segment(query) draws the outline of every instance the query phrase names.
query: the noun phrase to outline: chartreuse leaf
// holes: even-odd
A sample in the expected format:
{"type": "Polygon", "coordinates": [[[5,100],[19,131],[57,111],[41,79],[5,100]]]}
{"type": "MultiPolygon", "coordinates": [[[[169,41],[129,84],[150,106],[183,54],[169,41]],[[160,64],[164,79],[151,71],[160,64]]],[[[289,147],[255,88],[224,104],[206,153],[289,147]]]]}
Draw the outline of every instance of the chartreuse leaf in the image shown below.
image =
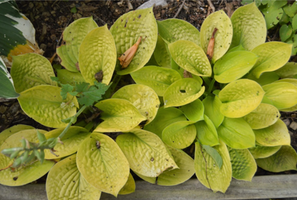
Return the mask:
{"type": "Polygon", "coordinates": [[[168,169],[175,169],[179,167],[177,165],[163,143],[159,137],[151,132],[140,129],[134,129],[130,131],[118,136],[116,140],[117,143],[129,161],[130,167],[133,171],[141,175],[151,177],[157,177],[163,172],[168,169]]]}
{"type": "Polygon", "coordinates": [[[115,41],[117,52],[117,57],[119,57],[134,44],[135,44],[139,37],[142,37],[141,43],[140,43],[136,53],[128,67],[122,70],[118,61],[116,69],[119,75],[123,75],[131,73],[138,70],[144,66],[148,62],[152,55],[154,51],[156,44],[158,36],[158,29],[156,21],[151,6],[151,8],[135,10],[125,14],[118,18],[118,20],[114,23],[110,29],[115,41]]]}
{"type": "Polygon", "coordinates": [[[0,81],[1,79],[0,85],[1,89],[0,93],[0,97],[7,98],[5,99],[15,98],[19,96],[19,95],[15,90],[13,83],[13,82],[9,73],[1,57],[0,58],[0,81]]]}
{"type": "Polygon", "coordinates": [[[212,63],[214,63],[219,59],[226,53],[229,48],[231,44],[233,33],[233,29],[232,24],[230,19],[223,10],[221,10],[213,13],[208,16],[204,21],[201,27],[200,39],[201,41],[201,46],[205,53],[207,52],[208,45],[211,38],[215,29],[217,29],[217,31],[214,36],[215,40],[215,43],[213,51],[212,63]]]}
{"type": "Polygon", "coordinates": [[[280,146],[272,146],[274,147],[267,146],[263,146],[256,144],[256,146],[251,148],[249,148],[250,153],[252,154],[255,159],[262,158],[266,158],[273,155],[274,154],[282,147],[280,146]]]}
{"type": "Polygon", "coordinates": [[[241,78],[242,77],[252,69],[252,68],[256,62],[258,57],[257,55],[249,51],[234,51],[236,52],[231,52],[226,54],[214,64],[214,77],[217,82],[222,83],[228,83],[241,78]]]}
{"type": "Polygon", "coordinates": [[[57,76],[59,80],[62,84],[69,84],[74,86],[76,84],[74,83],[85,82],[85,80],[84,79],[80,72],[72,72],[65,69],[59,69],[55,71],[57,71],[57,76]]]}
{"type": "Polygon", "coordinates": [[[186,181],[192,177],[195,171],[194,166],[194,160],[187,154],[183,151],[178,149],[173,148],[168,146],[167,148],[169,149],[176,163],[179,167],[178,169],[171,170],[167,170],[161,174],[156,178],[157,177],[148,177],[137,174],[138,176],[144,180],[153,184],[155,184],[165,186],[171,186],[180,184],[186,181]]]}
{"type": "Polygon", "coordinates": [[[107,85],[110,83],[115,67],[116,63],[116,48],[113,37],[109,30],[108,31],[107,25],[100,27],[96,28],[89,32],[82,42],[79,49],[79,67],[82,75],[85,81],[93,85],[95,80],[96,80],[95,75],[102,71],[103,75],[102,82],[107,85]]]}
{"type": "Polygon", "coordinates": [[[253,3],[246,5],[239,8],[234,12],[231,18],[232,23],[233,27],[233,35],[231,47],[236,47],[234,46],[242,45],[245,49],[250,51],[259,45],[264,43],[266,39],[266,32],[267,34],[266,24],[265,20],[262,14],[254,3],[253,3]]]}
{"type": "Polygon", "coordinates": [[[222,158],[223,163],[221,168],[217,165],[215,161],[201,146],[197,141],[195,144],[195,155],[194,162],[196,175],[199,181],[205,186],[211,189],[215,192],[219,191],[223,193],[225,193],[229,186],[232,178],[232,171],[229,153],[227,148],[225,144],[222,142],[220,142],[220,145],[215,146],[214,149],[219,153],[222,158]]]}
{"type": "Polygon", "coordinates": [[[131,75],[134,81],[138,84],[143,84],[148,86],[152,88],[159,96],[163,96],[166,90],[170,85],[176,81],[181,79],[181,78],[180,74],[176,71],[172,69],[154,66],[146,66],[135,72],[131,73],[131,75]]]}
{"type": "MultiPolygon", "coordinates": [[[[20,168],[14,171],[7,167],[14,161],[10,159],[2,154],[0,154],[0,169],[8,168],[4,170],[0,170],[0,184],[10,186],[19,186],[27,184],[36,180],[45,175],[52,167],[55,163],[51,161],[44,160],[42,164],[39,162],[34,162],[25,167],[20,168]]],[[[19,131],[7,138],[4,142],[0,147],[0,152],[4,149],[18,147],[23,147],[20,141],[24,138],[31,142],[37,141],[37,133],[35,129],[27,129],[19,131]]],[[[47,131],[42,130],[37,130],[43,134],[47,131]]]]}
{"type": "MultiPolygon", "coordinates": [[[[73,126],[69,128],[69,129],[62,138],[59,138],[62,140],[63,144],[59,143],[57,143],[55,147],[54,146],[56,156],[52,154],[49,150],[45,150],[45,159],[55,159],[64,157],[72,154],[76,152],[81,142],[91,134],[84,128],[76,126],[73,126]]],[[[46,133],[45,136],[47,139],[51,138],[55,138],[59,136],[65,128],[59,128],[46,133]]]]}
{"type": "Polygon", "coordinates": [[[277,108],[269,104],[263,103],[261,103],[257,108],[247,115],[243,117],[247,123],[251,126],[252,129],[260,129],[265,128],[275,123],[279,119],[280,115],[280,114],[277,108]]]}
{"type": "Polygon", "coordinates": [[[203,99],[203,103],[205,110],[205,114],[212,122],[215,126],[217,129],[223,121],[225,116],[220,113],[220,108],[222,104],[222,103],[218,97],[216,96],[208,95],[207,97],[203,99]]]}
{"type": "Polygon", "coordinates": [[[184,114],[187,118],[189,120],[195,122],[199,121],[204,119],[204,113],[205,111],[204,106],[201,100],[199,99],[196,100],[190,103],[180,107],[180,109],[184,114]]]}
{"type": "Polygon", "coordinates": [[[289,133],[286,125],[282,120],[278,119],[277,122],[270,126],[266,128],[262,129],[254,130],[254,131],[256,138],[257,143],[264,146],[275,146],[286,145],[290,145],[291,140],[290,139],[290,135],[289,133]]]}
{"type": "Polygon", "coordinates": [[[252,70],[251,73],[253,73],[256,78],[260,77],[262,73],[274,71],[280,68],[285,65],[288,61],[291,55],[292,47],[292,45],[281,42],[268,42],[258,46],[252,50],[252,52],[259,56],[257,61],[252,70]]]}
{"type": "Polygon", "coordinates": [[[16,56],[13,58],[13,62],[11,70],[11,75],[14,81],[14,85],[17,92],[19,93],[35,86],[42,85],[50,85],[57,86],[56,82],[52,81],[50,77],[54,77],[55,75],[52,67],[50,62],[44,57],[38,54],[32,53],[31,54],[27,54],[16,56]]]}
{"type": "Polygon", "coordinates": [[[84,140],[79,147],[77,154],[77,166],[80,172],[87,182],[95,187],[99,190],[103,192],[109,193],[115,196],[117,196],[122,187],[126,184],[129,176],[129,164],[125,156],[119,147],[114,140],[104,134],[93,132],[90,137],[84,140]]]}
{"type": "Polygon", "coordinates": [[[46,183],[46,187],[47,195],[48,200],[76,199],[85,200],[98,200],[101,195],[101,191],[96,188],[87,182],[81,174],[78,169],[76,163],[76,154],[66,158],[54,165],[54,166],[50,171],[47,177],[46,183]]]}
{"type": "Polygon", "coordinates": [[[220,168],[222,167],[223,161],[221,156],[216,149],[208,145],[202,145],[203,150],[205,150],[208,155],[211,156],[214,161],[215,161],[216,165],[220,168]]]}
{"type": "Polygon", "coordinates": [[[220,112],[225,116],[231,118],[237,118],[242,117],[248,114],[258,107],[260,104],[264,95],[264,92],[262,88],[259,84],[254,81],[246,79],[239,79],[241,80],[237,80],[230,83],[222,89],[219,93],[219,99],[221,100],[222,104],[220,108],[220,112]]]}
{"type": "Polygon", "coordinates": [[[94,131],[99,132],[111,132],[128,131],[134,128],[141,122],[147,119],[144,117],[132,103],[127,100],[121,99],[111,98],[113,99],[108,99],[98,102],[98,103],[94,105],[105,113],[101,113],[101,117],[104,121],[98,125],[94,131]]]}
{"type": "Polygon", "coordinates": [[[7,138],[15,133],[16,133],[23,130],[30,129],[34,129],[34,127],[28,125],[24,125],[20,124],[19,125],[15,125],[7,129],[6,129],[0,133],[0,147],[2,144],[7,138]]]}
{"type": "Polygon", "coordinates": [[[130,174],[132,173],[130,173],[127,181],[123,188],[122,188],[119,192],[120,195],[124,195],[129,194],[134,192],[136,188],[135,181],[132,175],[130,174]]]}
{"type": "Polygon", "coordinates": [[[167,43],[172,43],[179,40],[185,40],[193,42],[198,45],[200,46],[200,34],[197,28],[196,28],[191,24],[190,23],[183,20],[177,19],[171,18],[173,19],[168,19],[161,21],[157,21],[159,34],[167,43]]]}
{"type": "Polygon", "coordinates": [[[240,118],[225,118],[223,122],[219,128],[217,129],[219,138],[223,141],[230,147],[236,149],[242,149],[249,148],[255,146],[255,135],[253,131],[249,125],[244,119],[240,118]]]}
{"type": "Polygon", "coordinates": [[[265,170],[273,172],[278,172],[290,170],[297,170],[296,168],[297,162],[297,154],[295,150],[290,146],[282,146],[281,149],[271,156],[266,158],[256,160],[258,166],[264,169],[265,170]]]}
{"type": "Polygon", "coordinates": [[[160,107],[162,108],[159,108],[156,116],[153,121],[149,124],[144,126],[144,129],[151,132],[156,134],[157,135],[161,138],[162,138],[162,133],[165,128],[169,125],[175,122],[182,121],[186,121],[186,117],[184,115],[179,109],[171,107],[167,108],[166,108],[160,107]]]}
{"type": "Polygon", "coordinates": [[[153,89],[145,85],[137,84],[132,84],[123,87],[113,94],[112,98],[124,99],[127,100],[135,106],[143,116],[147,118],[147,120],[146,124],[149,124],[155,117],[157,113],[160,103],[158,96],[153,89]]]}
{"type": "Polygon", "coordinates": [[[155,60],[158,65],[159,66],[163,67],[170,68],[170,56],[169,54],[167,45],[160,35],[158,35],[158,37],[155,49],[153,55],[155,60]]]}
{"type": "Polygon", "coordinates": [[[297,64],[294,62],[289,62],[284,65],[284,66],[279,69],[275,71],[280,78],[292,78],[297,75],[297,64]]]}
{"type": "Polygon", "coordinates": [[[76,114],[76,107],[78,107],[78,103],[75,97],[68,94],[66,99],[64,101],[60,94],[61,88],[55,86],[43,85],[39,85],[41,86],[36,86],[25,91],[21,93],[18,99],[22,109],[28,116],[32,118],[36,121],[46,126],[56,128],[65,127],[67,124],[61,121],[62,120],[70,117],[76,114]]]}
{"type": "Polygon", "coordinates": [[[164,101],[164,106],[165,108],[169,107],[180,106],[185,105],[194,101],[200,97],[204,92],[205,91],[205,87],[203,86],[201,87],[200,83],[196,80],[192,78],[185,78],[175,82],[171,85],[169,86],[165,92],[163,97],[164,101]]]}
{"type": "Polygon", "coordinates": [[[168,45],[168,48],[173,59],[178,65],[179,66],[185,70],[195,75],[199,76],[203,76],[207,77],[211,76],[212,71],[211,66],[207,57],[202,48],[190,41],[182,40],[180,40],[175,42],[168,45]]]}
{"type": "Polygon", "coordinates": [[[61,65],[65,67],[68,70],[74,72],[78,72],[77,65],[78,67],[79,53],[79,49],[81,44],[83,40],[90,31],[98,27],[97,23],[91,18],[93,17],[90,17],[86,18],[81,18],[72,22],[68,27],[67,26],[63,32],[63,41],[66,43],[57,48],[57,53],[61,60],[62,60],[61,65]]]}
{"type": "Polygon", "coordinates": [[[216,128],[213,123],[208,117],[209,116],[204,115],[204,119],[203,121],[199,121],[195,124],[196,128],[197,135],[200,142],[204,145],[214,146],[219,144],[218,136],[216,128]]]}
{"type": "Polygon", "coordinates": [[[279,78],[279,76],[274,71],[272,72],[265,72],[258,78],[256,78],[254,74],[251,73],[247,74],[247,76],[245,78],[255,81],[261,85],[261,86],[272,83],[273,82],[278,80],[279,78]]]}
{"type": "Polygon", "coordinates": [[[164,143],[172,147],[179,149],[183,149],[191,145],[196,137],[196,128],[194,124],[196,122],[186,121],[180,121],[173,123],[168,126],[163,130],[162,135],[162,139],[164,143]]]}
{"type": "Polygon", "coordinates": [[[278,81],[276,82],[262,86],[265,92],[265,97],[270,101],[266,103],[270,103],[280,110],[284,109],[289,108],[297,104],[297,86],[294,85],[294,84],[287,82],[280,82],[278,81]]]}
{"type": "Polygon", "coordinates": [[[228,148],[232,166],[232,177],[239,180],[251,181],[257,170],[257,165],[255,160],[252,155],[249,151],[248,149],[236,149],[228,148]]]}

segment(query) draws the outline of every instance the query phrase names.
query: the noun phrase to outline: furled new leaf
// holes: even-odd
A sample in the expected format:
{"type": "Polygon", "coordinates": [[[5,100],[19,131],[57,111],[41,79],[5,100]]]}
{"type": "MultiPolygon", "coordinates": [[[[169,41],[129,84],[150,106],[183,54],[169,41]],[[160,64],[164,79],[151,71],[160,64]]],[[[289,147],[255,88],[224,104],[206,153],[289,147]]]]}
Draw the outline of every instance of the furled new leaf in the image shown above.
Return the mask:
{"type": "Polygon", "coordinates": [[[190,103],[180,107],[181,112],[182,111],[189,121],[191,121],[196,122],[204,119],[204,113],[205,111],[204,106],[201,100],[199,99],[196,100],[190,103]]]}
{"type": "Polygon", "coordinates": [[[276,146],[272,147],[268,146],[263,146],[256,144],[256,146],[251,148],[249,148],[250,153],[252,154],[255,159],[262,158],[266,158],[273,155],[274,154],[282,147],[280,146],[276,146]]]}
{"type": "Polygon", "coordinates": [[[205,109],[205,114],[212,122],[215,126],[217,129],[223,121],[224,119],[224,115],[220,112],[220,108],[222,104],[222,103],[218,97],[217,96],[213,96],[209,95],[207,97],[203,99],[203,104],[205,109]]]}
{"type": "Polygon", "coordinates": [[[196,123],[195,123],[197,135],[199,140],[201,144],[205,145],[214,146],[219,144],[218,136],[216,128],[212,121],[207,117],[209,116],[204,115],[204,119],[205,120],[199,121],[196,123]]]}

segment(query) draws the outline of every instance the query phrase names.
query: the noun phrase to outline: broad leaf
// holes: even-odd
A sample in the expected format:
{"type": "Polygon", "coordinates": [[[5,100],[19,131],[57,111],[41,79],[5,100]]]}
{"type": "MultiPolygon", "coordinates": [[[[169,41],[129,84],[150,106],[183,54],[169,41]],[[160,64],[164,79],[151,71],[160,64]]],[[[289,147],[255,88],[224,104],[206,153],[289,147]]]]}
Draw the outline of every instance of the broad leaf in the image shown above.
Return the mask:
{"type": "Polygon", "coordinates": [[[217,129],[223,121],[224,119],[224,114],[223,116],[221,112],[220,114],[220,108],[222,104],[222,103],[218,97],[217,96],[213,96],[209,95],[207,97],[203,99],[203,103],[205,110],[205,114],[212,122],[215,126],[217,129]]]}
{"type": "Polygon", "coordinates": [[[124,186],[128,179],[129,175],[129,164],[125,156],[119,147],[114,140],[107,136],[103,134],[99,133],[92,133],[90,137],[84,140],[81,144],[77,152],[77,166],[80,172],[87,182],[95,187],[99,190],[103,192],[109,193],[115,196],[117,196],[122,187],[124,186]]]}
{"type": "Polygon", "coordinates": [[[196,100],[190,103],[180,107],[181,112],[182,111],[189,121],[191,121],[196,122],[204,119],[204,113],[205,111],[204,106],[201,100],[199,99],[196,100]]]}
{"type": "Polygon", "coordinates": [[[201,144],[205,145],[214,146],[219,144],[218,134],[215,126],[212,121],[207,117],[209,116],[204,115],[204,119],[203,121],[199,121],[195,123],[197,134],[199,140],[201,144]]]}
{"type": "Polygon", "coordinates": [[[7,129],[6,129],[0,133],[0,147],[6,139],[12,135],[20,131],[28,129],[36,129],[33,127],[28,125],[24,125],[20,124],[19,125],[15,125],[7,129]]]}
{"type": "Polygon", "coordinates": [[[252,154],[255,159],[262,158],[266,158],[273,155],[274,154],[282,147],[280,146],[276,146],[272,147],[268,146],[264,146],[258,145],[256,143],[256,146],[251,148],[249,148],[250,153],[252,154]]]}

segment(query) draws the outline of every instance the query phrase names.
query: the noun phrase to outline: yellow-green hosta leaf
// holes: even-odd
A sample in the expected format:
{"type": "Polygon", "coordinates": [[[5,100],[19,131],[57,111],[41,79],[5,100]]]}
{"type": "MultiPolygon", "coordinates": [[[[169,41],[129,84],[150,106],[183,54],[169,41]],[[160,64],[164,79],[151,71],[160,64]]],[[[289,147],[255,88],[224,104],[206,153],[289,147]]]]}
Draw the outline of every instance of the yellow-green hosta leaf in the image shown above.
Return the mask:
{"type": "Polygon", "coordinates": [[[93,132],[91,136],[83,141],[80,146],[77,152],[77,166],[80,172],[87,182],[95,187],[99,190],[103,192],[109,193],[115,196],[117,196],[122,187],[126,184],[129,176],[129,164],[125,156],[119,147],[114,140],[107,136],[103,134],[93,132]]]}
{"type": "Polygon", "coordinates": [[[157,64],[162,67],[170,68],[170,56],[169,54],[167,45],[160,35],[158,35],[158,37],[155,49],[153,54],[157,64]]]}
{"type": "Polygon", "coordinates": [[[278,80],[275,82],[283,82],[290,83],[296,86],[297,88],[297,79],[293,78],[285,78],[283,79],[278,80]]]}
{"type": "Polygon", "coordinates": [[[160,107],[162,108],[159,108],[156,116],[154,120],[149,124],[144,126],[144,129],[151,132],[156,134],[157,135],[161,138],[162,138],[162,133],[165,128],[169,125],[175,122],[182,121],[186,121],[186,118],[180,110],[172,107],[166,108],[160,107]]]}
{"type": "Polygon", "coordinates": [[[297,111],[297,103],[296,105],[289,108],[283,109],[279,110],[281,111],[286,112],[292,112],[297,111]]]}
{"type": "Polygon", "coordinates": [[[275,71],[280,78],[293,78],[295,76],[296,78],[297,72],[297,64],[294,62],[289,62],[287,63],[282,67],[275,71]]]}
{"type": "Polygon", "coordinates": [[[33,53],[29,53],[27,54],[21,55],[13,57],[13,62],[11,70],[11,75],[13,79],[15,88],[18,93],[22,92],[26,90],[35,86],[42,85],[50,85],[57,86],[56,82],[53,82],[50,77],[55,77],[55,75],[52,67],[50,62],[44,57],[38,54],[33,53]]]}
{"type": "MultiPolygon", "coordinates": [[[[64,144],[59,143],[58,142],[54,148],[56,156],[49,151],[50,150],[45,150],[45,159],[55,159],[64,157],[72,154],[76,152],[81,142],[91,134],[85,129],[86,128],[75,126],[73,126],[69,128],[69,129],[62,138],[60,138],[63,143],[64,144]]],[[[59,136],[65,128],[59,128],[46,133],[45,136],[47,139],[51,138],[55,138],[59,136]]]]}
{"type": "Polygon", "coordinates": [[[98,200],[101,195],[101,191],[96,188],[87,182],[81,174],[78,169],[76,163],[76,154],[66,158],[54,165],[54,166],[50,171],[47,177],[46,183],[46,187],[47,195],[48,200],[98,200]]]}
{"type": "Polygon", "coordinates": [[[164,144],[158,136],[148,131],[140,129],[135,129],[120,135],[119,135],[116,140],[117,143],[129,161],[130,167],[133,171],[141,175],[151,177],[157,177],[163,172],[168,169],[175,169],[179,167],[177,165],[166,148],[164,144]]]}
{"type": "Polygon", "coordinates": [[[174,123],[173,123],[168,126],[163,130],[162,135],[162,139],[164,143],[172,147],[179,149],[183,149],[191,145],[195,139],[196,137],[196,128],[194,124],[196,122],[186,121],[179,121],[174,123]]]}
{"type": "Polygon", "coordinates": [[[278,172],[290,170],[297,170],[296,168],[297,162],[297,154],[295,150],[290,146],[282,146],[279,151],[278,151],[274,154],[271,156],[267,158],[259,159],[256,160],[258,166],[264,169],[265,170],[273,172],[278,172]]]}
{"type": "Polygon", "coordinates": [[[127,100],[135,106],[140,112],[143,116],[147,118],[147,120],[146,124],[149,124],[155,117],[157,113],[160,103],[158,96],[155,91],[151,88],[145,85],[137,84],[132,84],[123,87],[113,94],[112,98],[124,99],[127,100]]]}
{"type": "Polygon", "coordinates": [[[185,70],[195,75],[199,76],[203,76],[207,77],[211,76],[212,72],[211,66],[207,57],[203,50],[203,49],[193,42],[184,40],[180,40],[173,43],[170,43],[168,46],[170,53],[173,59],[178,65],[179,66],[185,70]]]}
{"type": "Polygon", "coordinates": [[[195,124],[196,128],[197,135],[199,140],[201,144],[205,145],[214,146],[219,144],[218,134],[216,128],[213,123],[208,117],[209,116],[204,115],[204,119],[203,121],[199,121],[195,124]]]}
{"type": "Polygon", "coordinates": [[[258,83],[262,86],[268,84],[269,84],[278,80],[279,80],[279,76],[273,71],[274,72],[265,72],[258,78],[257,79],[253,73],[246,74],[248,75],[245,78],[256,81],[258,83]]]}
{"type": "Polygon", "coordinates": [[[272,147],[268,146],[263,146],[256,144],[256,146],[251,148],[249,148],[250,153],[252,154],[255,159],[262,158],[266,158],[273,155],[274,154],[282,147],[280,146],[276,146],[272,147]]]}
{"type": "Polygon", "coordinates": [[[201,41],[201,46],[205,53],[207,52],[207,47],[208,49],[209,42],[213,34],[214,28],[215,30],[216,27],[217,31],[214,36],[215,40],[213,52],[212,63],[214,63],[219,59],[226,53],[229,48],[231,44],[233,33],[233,31],[232,24],[230,19],[223,10],[221,10],[213,13],[208,16],[204,21],[201,27],[200,39],[201,41]]]}
{"type": "MultiPolygon", "coordinates": [[[[19,186],[27,184],[36,180],[43,176],[51,169],[55,162],[45,160],[42,164],[38,161],[32,163],[26,166],[21,168],[14,171],[9,168],[4,170],[0,170],[0,184],[10,186],[19,186]]],[[[37,130],[34,129],[28,129],[19,131],[7,138],[1,146],[0,151],[4,149],[16,147],[22,147],[22,143],[20,141],[24,138],[31,142],[35,142],[38,140],[37,135],[37,130]]],[[[2,154],[0,154],[0,169],[4,169],[10,164],[14,161],[10,159],[2,154]]],[[[38,130],[38,131],[43,134],[47,131],[42,130],[38,130]]]]}
{"type": "Polygon", "coordinates": [[[205,87],[203,86],[201,87],[200,83],[196,80],[192,78],[185,78],[175,82],[171,85],[169,86],[165,92],[163,97],[164,101],[164,106],[165,108],[169,107],[180,106],[185,105],[194,101],[200,97],[204,92],[205,91],[205,87]]]}
{"type": "Polygon", "coordinates": [[[98,27],[98,26],[91,16],[87,18],[82,18],[78,19],[73,22],[67,27],[64,29],[63,34],[63,41],[66,43],[57,48],[57,54],[60,58],[62,62],[61,61],[61,65],[65,67],[68,70],[74,72],[78,72],[78,71],[77,67],[79,58],[79,48],[83,40],[90,31],[98,27]]]}
{"type": "Polygon", "coordinates": [[[279,119],[280,115],[280,114],[277,108],[272,105],[264,103],[261,103],[257,108],[247,115],[243,117],[247,123],[251,126],[252,129],[260,129],[265,128],[273,124],[279,119]]]}
{"type": "Polygon", "coordinates": [[[220,112],[225,116],[231,118],[239,118],[244,116],[248,114],[258,107],[260,104],[264,95],[264,92],[262,88],[259,84],[254,81],[246,79],[239,79],[241,80],[237,80],[230,83],[222,89],[219,93],[219,99],[221,100],[222,104],[220,108],[220,112]]]}
{"type": "Polygon", "coordinates": [[[280,68],[286,64],[291,56],[292,45],[281,42],[268,42],[258,46],[251,51],[257,55],[258,55],[258,59],[251,72],[252,73],[254,74],[256,78],[260,77],[262,73],[274,71],[280,68]]]}
{"type": "Polygon", "coordinates": [[[252,69],[258,58],[258,56],[252,52],[248,51],[235,51],[226,54],[216,62],[213,69],[214,73],[214,77],[217,82],[222,83],[228,83],[236,80],[239,79],[249,72],[252,69]]]}
{"type": "Polygon", "coordinates": [[[291,140],[290,139],[290,135],[289,133],[286,125],[282,120],[278,119],[277,122],[270,126],[266,128],[255,130],[254,131],[256,138],[257,143],[264,146],[273,146],[286,145],[290,145],[291,140]]]}
{"type": "Polygon", "coordinates": [[[131,73],[138,70],[144,66],[148,62],[152,55],[154,51],[156,44],[158,36],[158,29],[156,21],[154,16],[152,6],[151,8],[135,10],[127,13],[118,18],[118,20],[114,23],[110,29],[115,41],[117,52],[117,57],[119,57],[135,44],[139,37],[142,37],[141,43],[140,43],[136,53],[128,67],[122,70],[118,61],[116,69],[119,75],[123,75],[131,73]]]}
{"type": "Polygon", "coordinates": [[[265,97],[268,98],[269,102],[266,103],[270,103],[280,110],[289,108],[296,105],[297,103],[297,86],[294,85],[294,84],[287,82],[282,82],[276,81],[276,82],[262,86],[265,92],[265,97]]]}
{"type": "Polygon", "coordinates": [[[220,108],[222,104],[222,103],[218,97],[217,96],[213,96],[209,95],[207,97],[203,99],[203,101],[205,113],[206,116],[209,117],[209,118],[215,126],[215,128],[218,128],[223,121],[224,119],[224,114],[223,116],[221,112],[220,114],[220,108]]]}
{"type": "Polygon", "coordinates": [[[236,47],[234,46],[242,45],[245,49],[250,51],[259,45],[264,43],[266,39],[266,32],[267,34],[266,24],[265,20],[262,14],[255,4],[256,3],[253,3],[246,5],[239,8],[234,12],[231,18],[232,23],[233,27],[233,35],[231,47],[236,47]]]}
{"type": "Polygon", "coordinates": [[[196,122],[204,119],[204,112],[206,112],[204,108],[204,106],[201,100],[199,99],[198,99],[194,101],[181,107],[180,108],[181,112],[182,111],[189,121],[191,121],[196,122]]]}
{"type": "Polygon", "coordinates": [[[218,129],[217,128],[219,138],[223,141],[230,147],[236,149],[243,149],[253,147],[255,146],[255,135],[253,131],[249,125],[244,119],[240,118],[225,118],[223,122],[218,129]]]}
{"type": "Polygon", "coordinates": [[[99,132],[111,132],[128,131],[136,127],[138,124],[146,119],[132,103],[127,100],[114,98],[112,99],[108,99],[98,102],[98,103],[94,105],[105,113],[101,113],[101,117],[104,121],[98,125],[94,131],[99,132]]]}
{"type": "Polygon", "coordinates": [[[176,81],[181,79],[180,75],[176,70],[154,66],[146,66],[135,72],[131,73],[131,75],[134,81],[138,84],[143,84],[148,86],[152,88],[159,96],[163,96],[166,90],[170,85],[176,81]]]}
{"type": "Polygon", "coordinates": [[[94,83],[96,74],[102,71],[103,75],[102,83],[108,85],[110,82],[115,68],[116,62],[116,48],[113,37],[109,30],[108,31],[107,25],[100,27],[96,28],[89,32],[82,42],[79,49],[79,67],[82,75],[86,82],[90,83],[92,86],[94,83]]]}
{"type": "Polygon", "coordinates": [[[65,69],[60,69],[56,70],[57,72],[57,76],[59,80],[62,84],[67,84],[74,85],[76,81],[77,83],[79,82],[85,82],[84,78],[83,77],[80,72],[72,72],[65,69]]]}
{"type": "Polygon", "coordinates": [[[120,195],[124,195],[129,194],[134,192],[136,187],[134,178],[133,177],[131,174],[132,173],[130,173],[127,181],[123,188],[121,189],[119,193],[120,195]]]}
{"type": "Polygon", "coordinates": [[[223,161],[223,165],[219,168],[213,158],[202,148],[198,142],[196,142],[195,145],[195,154],[194,163],[196,175],[198,179],[202,184],[208,188],[212,189],[215,192],[219,191],[223,193],[225,193],[229,186],[232,179],[232,170],[229,153],[227,148],[225,144],[222,142],[218,145],[214,147],[220,155],[221,156],[223,161]]]}
{"type": "Polygon", "coordinates": [[[36,129],[33,127],[28,125],[24,125],[20,124],[19,125],[15,125],[7,129],[6,129],[0,133],[0,147],[2,144],[7,138],[15,133],[16,133],[23,130],[30,129],[36,129]]]}
{"type": "Polygon", "coordinates": [[[56,128],[65,127],[68,125],[60,120],[66,119],[76,114],[76,108],[78,105],[77,99],[69,94],[67,94],[67,97],[64,101],[60,94],[61,88],[55,86],[41,85],[40,86],[36,86],[25,91],[21,93],[18,99],[22,109],[28,116],[32,118],[36,121],[46,126],[56,128]]]}
{"type": "Polygon", "coordinates": [[[161,21],[157,21],[159,34],[167,43],[172,43],[179,40],[185,40],[193,42],[200,46],[200,34],[197,28],[196,28],[191,24],[190,23],[180,19],[176,19],[172,18],[173,19],[168,19],[161,21]]]}
{"type": "Polygon", "coordinates": [[[232,177],[239,180],[251,181],[257,170],[257,165],[255,160],[252,155],[249,151],[248,149],[236,149],[228,148],[232,166],[232,177]]]}

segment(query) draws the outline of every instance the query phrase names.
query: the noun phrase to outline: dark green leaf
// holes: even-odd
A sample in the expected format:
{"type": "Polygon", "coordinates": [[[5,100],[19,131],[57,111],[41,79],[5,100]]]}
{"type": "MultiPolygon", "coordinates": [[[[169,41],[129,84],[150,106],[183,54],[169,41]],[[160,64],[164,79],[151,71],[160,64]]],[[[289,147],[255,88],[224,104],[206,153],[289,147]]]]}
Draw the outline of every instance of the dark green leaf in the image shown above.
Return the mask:
{"type": "Polygon", "coordinates": [[[67,93],[72,92],[74,88],[74,87],[68,84],[62,84],[61,87],[62,85],[61,91],[61,95],[64,101],[67,97],[67,93]]]}
{"type": "Polygon", "coordinates": [[[283,42],[284,42],[291,36],[292,32],[292,27],[291,25],[283,24],[280,29],[279,32],[280,37],[283,42]]]}

